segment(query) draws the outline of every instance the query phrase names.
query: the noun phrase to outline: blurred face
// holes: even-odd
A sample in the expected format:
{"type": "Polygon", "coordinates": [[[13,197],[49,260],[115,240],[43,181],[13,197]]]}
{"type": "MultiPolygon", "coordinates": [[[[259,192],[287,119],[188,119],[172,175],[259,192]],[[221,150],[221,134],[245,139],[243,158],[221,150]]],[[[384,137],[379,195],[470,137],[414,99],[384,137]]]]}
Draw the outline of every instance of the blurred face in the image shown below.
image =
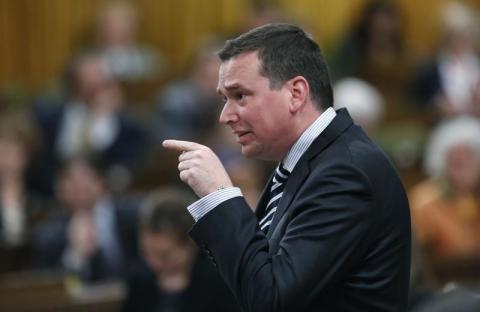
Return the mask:
{"type": "Polygon", "coordinates": [[[389,47],[396,42],[399,29],[399,21],[396,15],[387,11],[380,10],[372,16],[369,32],[371,42],[378,47],[389,47]]]}
{"type": "Polygon", "coordinates": [[[184,272],[189,269],[190,264],[193,257],[194,248],[190,240],[184,242],[179,240],[171,234],[144,230],[141,236],[141,243],[144,256],[148,264],[157,275],[162,276],[169,276],[184,272]]]}
{"type": "Polygon", "coordinates": [[[104,89],[112,84],[112,80],[109,76],[106,62],[102,59],[97,57],[87,57],[79,62],[75,71],[76,93],[79,98],[87,102],[100,91],[104,89]]]}
{"type": "Polygon", "coordinates": [[[27,164],[26,152],[24,147],[21,143],[17,142],[12,139],[0,139],[0,177],[13,176],[17,176],[22,174],[27,164]]]}
{"type": "Polygon", "coordinates": [[[57,184],[57,197],[65,206],[74,211],[93,208],[94,204],[104,195],[104,188],[102,179],[97,174],[87,163],[80,161],[73,161],[72,163],[68,164],[62,173],[57,184]]]}
{"type": "Polygon", "coordinates": [[[103,14],[99,22],[99,30],[101,43],[107,46],[127,46],[133,42],[136,29],[134,13],[129,8],[119,6],[121,7],[113,7],[103,14]]]}
{"type": "Polygon", "coordinates": [[[93,57],[88,57],[81,61],[76,70],[76,96],[93,112],[101,114],[102,113],[114,113],[122,107],[123,101],[123,95],[117,82],[110,76],[107,64],[103,58],[91,56],[93,57]]]}
{"type": "Polygon", "coordinates": [[[211,56],[205,56],[199,60],[199,64],[197,64],[195,75],[195,80],[197,84],[203,92],[207,95],[215,96],[215,90],[217,86],[218,82],[218,73],[220,65],[220,62],[217,56],[212,54],[211,56]]]}
{"type": "Polygon", "coordinates": [[[457,191],[463,193],[469,193],[477,191],[480,183],[480,160],[477,153],[474,149],[467,145],[460,144],[450,149],[447,154],[446,165],[447,163],[447,175],[449,180],[455,189],[457,191]]]}
{"type": "Polygon", "coordinates": [[[260,74],[261,64],[256,51],[239,55],[221,64],[217,90],[224,98],[225,103],[219,121],[230,126],[238,142],[241,146],[242,155],[268,160],[279,160],[283,158],[294,141],[290,127],[291,114],[289,110],[289,105],[291,97],[288,89],[284,85],[277,90],[271,89],[269,79],[260,74]]]}

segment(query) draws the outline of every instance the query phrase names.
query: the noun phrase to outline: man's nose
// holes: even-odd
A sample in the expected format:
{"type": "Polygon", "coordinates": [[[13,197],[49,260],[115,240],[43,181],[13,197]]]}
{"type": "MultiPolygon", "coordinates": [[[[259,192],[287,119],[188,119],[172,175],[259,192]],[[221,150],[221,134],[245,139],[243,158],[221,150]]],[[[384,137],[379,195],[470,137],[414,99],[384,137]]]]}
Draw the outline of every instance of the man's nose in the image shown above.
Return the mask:
{"type": "Polygon", "coordinates": [[[227,101],[224,106],[222,110],[220,115],[219,120],[220,123],[225,124],[233,123],[237,121],[238,121],[238,116],[232,104],[227,101]]]}

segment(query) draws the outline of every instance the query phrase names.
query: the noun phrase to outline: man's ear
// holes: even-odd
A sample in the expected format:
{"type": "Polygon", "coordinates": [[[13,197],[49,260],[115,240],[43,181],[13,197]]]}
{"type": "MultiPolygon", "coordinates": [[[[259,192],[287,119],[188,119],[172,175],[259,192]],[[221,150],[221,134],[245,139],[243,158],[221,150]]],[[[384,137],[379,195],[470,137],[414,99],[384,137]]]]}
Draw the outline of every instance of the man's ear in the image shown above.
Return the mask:
{"type": "Polygon", "coordinates": [[[302,76],[296,76],[288,81],[289,89],[291,94],[290,111],[291,113],[295,113],[302,109],[307,102],[310,98],[310,92],[309,85],[306,79],[302,76]]]}

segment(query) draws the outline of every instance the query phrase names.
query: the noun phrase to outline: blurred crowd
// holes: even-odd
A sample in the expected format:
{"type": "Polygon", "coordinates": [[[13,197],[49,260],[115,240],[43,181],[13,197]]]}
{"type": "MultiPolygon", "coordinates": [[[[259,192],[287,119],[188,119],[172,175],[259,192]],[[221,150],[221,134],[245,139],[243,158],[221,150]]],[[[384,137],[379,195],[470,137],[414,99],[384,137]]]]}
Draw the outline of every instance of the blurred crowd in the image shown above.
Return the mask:
{"type": "MultiPolygon", "coordinates": [[[[138,13],[130,2],[113,2],[99,11],[94,41],[77,49],[65,67],[58,90],[31,95],[21,106],[7,93],[0,96],[0,276],[26,271],[56,272],[87,286],[104,281],[119,280],[126,286],[122,307],[126,311],[235,311],[234,300],[204,256],[199,253],[187,234],[193,222],[185,208],[196,199],[178,180],[176,165],[177,154],[161,149],[161,140],[170,138],[193,141],[208,145],[220,156],[236,186],[240,187],[253,209],[273,166],[242,157],[231,133],[216,122],[223,103],[215,91],[220,63],[215,53],[223,44],[226,34],[213,34],[199,45],[188,72],[171,74],[166,57],[138,40],[138,13]],[[135,109],[139,97],[144,103],[141,110],[135,109]]],[[[413,55],[404,38],[404,15],[391,1],[370,1],[338,46],[327,53],[335,92],[335,107],[347,107],[352,116],[389,155],[409,190],[414,240],[409,311],[479,311],[480,285],[480,78],[479,13],[459,2],[447,2],[440,14],[442,38],[433,54],[424,60],[413,55]]],[[[295,21],[275,6],[259,2],[241,30],[269,22],[295,21]]]]}

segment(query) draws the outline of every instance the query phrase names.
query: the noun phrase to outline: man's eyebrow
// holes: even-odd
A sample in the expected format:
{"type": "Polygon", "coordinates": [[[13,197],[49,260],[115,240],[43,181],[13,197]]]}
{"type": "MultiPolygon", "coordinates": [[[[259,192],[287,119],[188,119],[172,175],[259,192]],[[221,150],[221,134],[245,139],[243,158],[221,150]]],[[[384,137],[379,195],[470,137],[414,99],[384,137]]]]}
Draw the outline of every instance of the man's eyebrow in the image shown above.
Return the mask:
{"type": "Polygon", "coordinates": [[[242,87],[239,83],[233,83],[233,84],[225,86],[225,89],[228,90],[243,89],[243,85],[242,87]]]}
{"type": "MultiPolygon", "coordinates": [[[[223,89],[227,90],[225,91],[230,91],[241,90],[245,89],[245,87],[238,83],[233,83],[233,84],[225,86],[223,89]]],[[[221,95],[223,94],[220,88],[217,88],[217,93],[221,94],[221,95]]]]}

